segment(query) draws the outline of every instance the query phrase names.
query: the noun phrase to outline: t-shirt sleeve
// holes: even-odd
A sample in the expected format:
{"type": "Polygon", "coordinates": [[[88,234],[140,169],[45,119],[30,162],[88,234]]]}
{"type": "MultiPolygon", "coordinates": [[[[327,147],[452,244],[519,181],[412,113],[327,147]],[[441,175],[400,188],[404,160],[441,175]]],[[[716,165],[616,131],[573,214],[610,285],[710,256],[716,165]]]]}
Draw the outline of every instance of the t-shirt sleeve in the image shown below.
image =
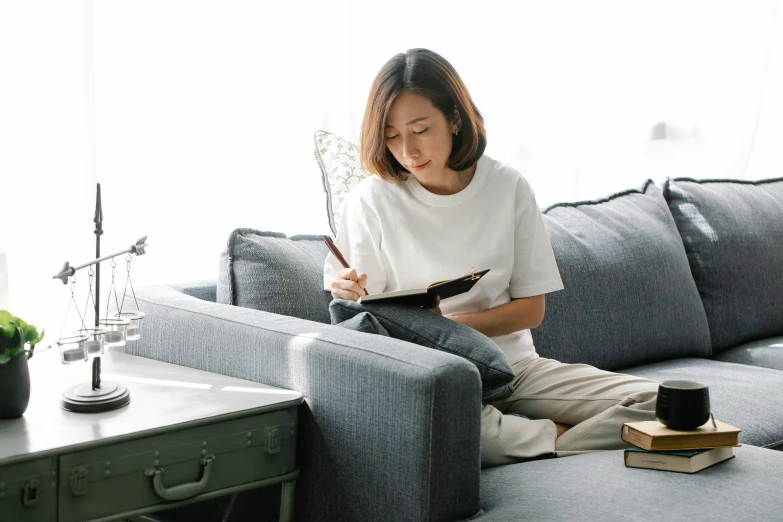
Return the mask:
{"type": "Polygon", "coordinates": [[[515,247],[514,264],[509,286],[510,296],[515,299],[539,295],[563,289],[563,285],[548,235],[533,191],[526,179],[520,176],[517,186],[515,208],[515,247]]]}
{"type": "MultiPolygon", "coordinates": [[[[368,274],[367,291],[371,294],[383,292],[386,286],[386,275],[380,249],[382,237],[380,224],[373,208],[360,194],[356,193],[357,185],[346,198],[343,204],[336,237],[334,241],[347,263],[359,273],[364,272],[368,274]]],[[[337,272],[344,268],[333,254],[329,251],[324,264],[324,290],[331,290],[331,284],[335,277],[337,272]]]]}

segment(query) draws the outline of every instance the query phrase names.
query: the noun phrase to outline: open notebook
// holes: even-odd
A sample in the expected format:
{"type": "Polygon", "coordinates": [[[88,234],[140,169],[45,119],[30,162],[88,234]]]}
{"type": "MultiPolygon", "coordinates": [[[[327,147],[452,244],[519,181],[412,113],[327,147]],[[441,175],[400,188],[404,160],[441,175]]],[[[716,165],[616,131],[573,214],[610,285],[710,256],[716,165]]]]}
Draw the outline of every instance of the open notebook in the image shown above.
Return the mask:
{"type": "Polygon", "coordinates": [[[425,288],[412,289],[389,292],[360,297],[359,304],[389,303],[407,304],[426,307],[434,307],[438,295],[441,300],[468,292],[490,269],[479,270],[472,269],[466,273],[456,278],[432,283],[425,288]]]}

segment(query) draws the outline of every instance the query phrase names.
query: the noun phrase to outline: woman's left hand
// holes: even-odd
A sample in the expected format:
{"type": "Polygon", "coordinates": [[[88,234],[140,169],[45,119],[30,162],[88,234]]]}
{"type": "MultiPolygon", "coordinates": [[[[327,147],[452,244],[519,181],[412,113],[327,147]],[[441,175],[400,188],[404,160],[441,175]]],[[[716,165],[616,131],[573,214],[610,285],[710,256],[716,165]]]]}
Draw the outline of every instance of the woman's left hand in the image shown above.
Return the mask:
{"type": "Polygon", "coordinates": [[[436,295],[436,300],[434,306],[430,308],[426,307],[424,307],[425,309],[433,312],[437,314],[442,316],[442,313],[439,306],[440,302],[440,297],[436,295]]]}

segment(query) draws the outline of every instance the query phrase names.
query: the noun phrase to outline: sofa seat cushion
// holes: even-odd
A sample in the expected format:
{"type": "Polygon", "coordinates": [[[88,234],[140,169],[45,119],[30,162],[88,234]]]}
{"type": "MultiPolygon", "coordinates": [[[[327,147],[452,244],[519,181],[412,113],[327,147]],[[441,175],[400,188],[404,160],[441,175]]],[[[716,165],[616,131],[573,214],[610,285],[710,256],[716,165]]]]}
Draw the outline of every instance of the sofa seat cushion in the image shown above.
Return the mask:
{"type": "Polygon", "coordinates": [[[783,335],[783,178],[756,181],[734,180],[697,180],[686,178],[678,178],[665,182],[663,192],[682,238],[694,279],[702,300],[709,325],[712,345],[715,354],[742,343],[783,335]]]}
{"type": "Polygon", "coordinates": [[[679,234],[662,194],[650,180],[640,188],[621,192],[600,200],[552,205],[542,213],[565,289],[546,296],[546,316],[541,325],[531,331],[538,355],[567,363],[585,363],[609,371],[621,368],[680,357],[707,357],[711,355],[708,324],[679,234]]]}
{"type": "Polygon", "coordinates": [[[620,372],[658,381],[686,379],[701,382],[708,385],[712,412],[715,418],[742,429],[738,439],[740,443],[783,450],[783,372],[776,370],[747,365],[704,359],[684,358],[625,369],[620,372]]]}
{"type": "Polygon", "coordinates": [[[714,359],[722,361],[749,365],[779,370],[783,370],[783,337],[775,337],[751,342],[729,349],[717,355],[714,359]]]}
{"type": "Polygon", "coordinates": [[[624,467],[623,450],[599,452],[490,468],[481,473],[481,506],[484,514],[478,521],[612,521],[651,520],[691,522],[697,520],[713,521],[724,520],[780,520],[780,492],[783,488],[783,453],[751,446],[735,447],[734,458],[693,475],[624,467]]]}
{"type": "Polygon", "coordinates": [[[328,250],[321,235],[300,235],[288,237],[281,233],[260,231],[248,228],[240,228],[231,232],[225,250],[221,253],[216,293],[217,303],[243,307],[330,324],[328,306],[332,299],[330,293],[323,290],[323,264],[328,250]]]}

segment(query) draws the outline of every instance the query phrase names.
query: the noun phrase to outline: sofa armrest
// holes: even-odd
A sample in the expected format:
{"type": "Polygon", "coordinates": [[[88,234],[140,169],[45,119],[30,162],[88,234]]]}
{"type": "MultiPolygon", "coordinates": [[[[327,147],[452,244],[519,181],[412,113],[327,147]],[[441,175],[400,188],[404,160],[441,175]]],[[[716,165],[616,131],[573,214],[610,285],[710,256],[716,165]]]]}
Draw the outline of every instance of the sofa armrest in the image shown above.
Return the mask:
{"type": "Polygon", "coordinates": [[[306,400],[300,411],[297,447],[300,475],[296,487],[297,520],[464,520],[479,512],[481,385],[477,368],[460,357],[394,339],[351,331],[338,327],[260,311],[200,300],[168,286],[156,285],[137,291],[140,308],[146,313],[141,339],[125,345],[124,352],[301,392],[306,400]]]}

